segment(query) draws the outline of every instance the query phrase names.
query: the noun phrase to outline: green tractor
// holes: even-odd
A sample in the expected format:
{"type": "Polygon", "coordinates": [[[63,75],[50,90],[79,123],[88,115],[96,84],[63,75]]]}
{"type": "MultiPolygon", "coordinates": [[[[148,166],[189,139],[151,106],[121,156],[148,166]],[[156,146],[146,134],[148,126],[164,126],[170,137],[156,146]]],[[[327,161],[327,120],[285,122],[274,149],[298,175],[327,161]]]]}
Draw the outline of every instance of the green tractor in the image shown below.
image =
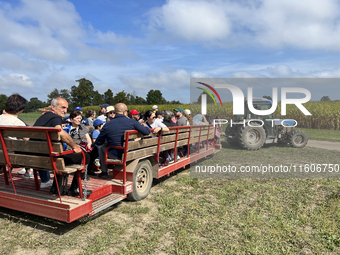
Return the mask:
{"type": "MultiPolygon", "coordinates": [[[[227,138],[227,142],[232,145],[239,146],[245,149],[252,150],[258,150],[265,144],[279,143],[284,144],[288,144],[293,147],[298,148],[302,148],[308,143],[308,137],[306,133],[300,130],[296,130],[294,126],[296,121],[292,120],[274,119],[273,114],[261,116],[262,115],[256,115],[249,111],[246,99],[245,101],[245,115],[234,115],[236,116],[231,125],[226,128],[225,134],[227,138]]],[[[271,108],[272,104],[270,100],[263,98],[253,98],[253,107],[258,110],[267,110],[271,108]]]]}

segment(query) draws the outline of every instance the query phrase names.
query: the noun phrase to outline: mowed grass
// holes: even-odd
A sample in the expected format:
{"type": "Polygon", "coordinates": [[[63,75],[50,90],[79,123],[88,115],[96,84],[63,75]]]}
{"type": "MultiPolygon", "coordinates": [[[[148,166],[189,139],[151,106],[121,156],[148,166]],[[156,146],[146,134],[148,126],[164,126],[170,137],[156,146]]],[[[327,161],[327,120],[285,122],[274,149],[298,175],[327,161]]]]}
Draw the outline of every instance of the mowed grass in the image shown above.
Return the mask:
{"type": "Polygon", "coordinates": [[[318,140],[332,141],[336,142],[340,142],[340,132],[339,130],[335,130],[317,129],[300,128],[296,128],[303,131],[307,134],[309,139],[318,140]]]}
{"type": "Polygon", "coordinates": [[[35,122],[41,115],[41,112],[31,112],[29,113],[23,113],[19,115],[19,118],[23,120],[24,122],[30,126],[32,126],[35,122]]]}
{"type": "MultiPolygon", "coordinates": [[[[221,179],[196,179],[190,177],[190,169],[186,168],[155,182],[147,199],[137,202],[124,201],[93,217],[84,217],[70,224],[0,208],[0,254],[11,254],[37,253],[44,254],[255,254],[340,254],[340,183],[339,179],[221,179]]],[[[225,147],[217,154],[199,162],[199,164],[228,164],[249,165],[261,163],[265,164],[296,163],[339,163],[339,152],[310,148],[296,149],[280,146],[269,146],[257,151],[246,151],[232,148],[223,143],[225,147]]]]}

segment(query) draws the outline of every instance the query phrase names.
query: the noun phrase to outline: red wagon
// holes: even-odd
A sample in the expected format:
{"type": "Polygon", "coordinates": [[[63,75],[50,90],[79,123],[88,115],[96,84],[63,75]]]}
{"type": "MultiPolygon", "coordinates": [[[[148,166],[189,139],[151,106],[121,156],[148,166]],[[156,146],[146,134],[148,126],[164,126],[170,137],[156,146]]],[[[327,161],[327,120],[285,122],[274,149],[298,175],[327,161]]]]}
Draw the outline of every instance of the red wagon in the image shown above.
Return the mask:
{"type": "Polygon", "coordinates": [[[0,126],[0,164],[3,170],[0,177],[0,206],[11,209],[67,222],[71,222],[87,215],[91,216],[108,207],[126,198],[133,200],[141,200],[147,196],[151,188],[153,179],[158,179],[216,152],[220,150],[221,145],[217,143],[215,134],[216,130],[213,125],[204,125],[200,126],[173,127],[168,131],[164,131],[156,137],[144,137],[136,131],[125,131],[125,142],[123,147],[114,147],[123,150],[123,160],[106,159],[107,163],[114,167],[109,173],[109,179],[105,180],[97,177],[91,177],[89,181],[81,180],[80,174],[85,168],[84,164],[78,165],[65,166],[64,161],[60,156],[68,152],[63,152],[60,136],[60,129],[56,128],[30,127],[18,127],[0,126]],[[80,190],[80,197],[73,197],[51,194],[48,189],[40,189],[39,181],[37,170],[51,171],[55,174],[68,174],[73,173],[77,174],[80,190]],[[26,181],[17,174],[15,170],[11,171],[12,167],[24,167],[34,169],[34,181],[26,181]],[[160,151],[173,150],[175,154],[174,162],[166,166],[159,167],[160,151]],[[177,160],[177,148],[184,146],[192,147],[196,144],[197,150],[188,150],[188,155],[177,160]],[[92,194],[87,197],[83,197],[82,189],[92,190],[92,194]],[[31,138],[27,141],[19,138],[31,138]]]}

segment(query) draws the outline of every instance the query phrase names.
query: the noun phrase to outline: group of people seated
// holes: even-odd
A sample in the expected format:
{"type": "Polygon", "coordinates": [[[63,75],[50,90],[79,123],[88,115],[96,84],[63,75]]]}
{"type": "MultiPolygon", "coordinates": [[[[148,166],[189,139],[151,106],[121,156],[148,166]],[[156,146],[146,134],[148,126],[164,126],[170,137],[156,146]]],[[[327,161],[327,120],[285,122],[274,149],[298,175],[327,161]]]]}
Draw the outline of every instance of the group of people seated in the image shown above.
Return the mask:
{"type": "MultiPolygon", "coordinates": [[[[97,118],[95,110],[90,110],[83,116],[81,107],[76,107],[72,113],[67,117],[65,117],[68,107],[67,101],[63,98],[57,97],[52,100],[50,107],[43,110],[41,115],[34,124],[33,126],[53,127],[62,128],[61,139],[64,144],[64,150],[73,150],[73,153],[62,156],[66,165],[77,164],[81,164],[82,160],[81,149],[84,153],[85,157],[87,175],[96,175],[96,172],[92,168],[94,162],[101,164],[101,173],[97,175],[102,178],[108,178],[108,169],[105,163],[105,152],[108,146],[122,146],[124,142],[124,133],[128,130],[137,130],[144,135],[149,135],[152,128],[154,134],[163,131],[168,131],[169,127],[182,126],[187,126],[194,123],[190,116],[190,110],[184,110],[181,106],[171,111],[167,110],[160,112],[157,105],[144,113],[139,113],[136,109],[129,112],[125,104],[119,103],[114,106],[106,104],[101,105],[101,109],[97,118]],[[94,126],[93,132],[89,127],[94,126]]],[[[27,126],[24,122],[17,117],[22,113],[28,101],[17,93],[9,97],[0,117],[0,125],[17,126],[27,126]]],[[[56,194],[56,180],[58,183],[58,187],[62,187],[62,176],[56,176],[52,182],[49,171],[39,171],[39,175],[41,180],[40,188],[46,188],[51,187],[50,192],[56,194]]],[[[174,151],[162,151],[162,160],[159,166],[166,166],[174,160],[174,151]]],[[[74,176],[70,189],[61,193],[74,196],[79,195],[78,183],[76,177],[74,176]]],[[[122,159],[122,150],[112,148],[108,150],[108,158],[118,159],[122,159]]],[[[33,178],[32,169],[24,169],[20,172],[24,174],[25,179],[29,179],[33,178]]],[[[188,149],[187,145],[182,147],[182,156],[186,156],[188,149]]],[[[87,196],[91,193],[88,189],[87,196]]],[[[86,176],[82,174],[82,180],[86,176]]]]}

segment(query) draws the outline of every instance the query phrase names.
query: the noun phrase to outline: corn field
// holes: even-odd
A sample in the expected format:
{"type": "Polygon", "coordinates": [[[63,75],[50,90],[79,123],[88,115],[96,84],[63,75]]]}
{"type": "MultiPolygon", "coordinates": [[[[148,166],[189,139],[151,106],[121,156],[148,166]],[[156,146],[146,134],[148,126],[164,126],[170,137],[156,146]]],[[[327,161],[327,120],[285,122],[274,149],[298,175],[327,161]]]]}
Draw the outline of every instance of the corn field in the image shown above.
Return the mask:
{"type": "MultiPolygon", "coordinates": [[[[303,104],[306,109],[313,115],[309,116],[305,116],[295,105],[287,105],[286,112],[285,116],[281,115],[281,105],[279,101],[278,106],[274,114],[274,118],[285,119],[295,119],[298,123],[298,127],[305,128],[323,129],[334,130],[340,130],[340,101],[332,101],[330,102],[310,102],[303,104]]],[[[212,119],[219,118],[227,119],[228,120],[233,119],[232,106],[232,102],[227,103],[223,103],[223,106],[211,104],[207,104],[207,113],[212,119]]],[[[201,113],[201,105],[196,104],[191,106],[192,116],[196,114],[201,113]]]]}

